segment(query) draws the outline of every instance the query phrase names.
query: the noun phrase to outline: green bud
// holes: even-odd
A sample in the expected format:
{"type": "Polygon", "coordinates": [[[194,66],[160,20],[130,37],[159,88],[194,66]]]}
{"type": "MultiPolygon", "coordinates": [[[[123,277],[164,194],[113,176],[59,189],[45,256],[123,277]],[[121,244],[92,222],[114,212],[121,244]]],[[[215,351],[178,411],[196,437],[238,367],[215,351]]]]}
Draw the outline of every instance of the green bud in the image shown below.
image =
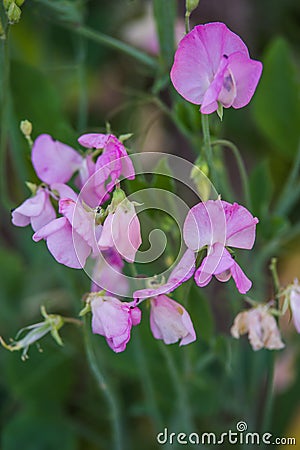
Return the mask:
{"type": "Polygon", "coordinates": [[[3,0],[3,5],[6,11],[8,11],[8,10],[10,6],[13,2],[13,0],[3,0]]]}
{"type": "Polygon", "coordinates": [[[19,22],[21,15],[21,10],[17,5],[15,2],[12,2],[9,7],[8,11],[7,12],[7,16],[10,24],[13,24],[19,22]]]}
{"type": "Polygon", "coordinates": [[[186,0],[186,10],[189,14],[190,13],[198,7],[199,1],[200,0],[186,0]]]}
{"type": "Polygon", "coordinates": [[[32,131],[32,124],[31,122],[27,120],[22,120],[20,124],[20,129],[22,133],[23,133],[25,137],[29,137],[31,135],[32,131]]]}
{"type": "Polygon", "coordinates": [[[133,133],[126,133],[128,134],[123,134],[119,136],[119,140],[123,143],[127,140],[131,138],[133,135],[133,133]]]}
{"type": "Polygon", "coordinates": [[[206,162],[202,161],[202,162],[195,163],[198,164],[193,167],[190,177],[194,182],[197,188],[197,190],[203,202],[209,199],[211,194],[211,183],[207,176],[209,174],[209,170],[208,166],[206,162]]]}
{"type": "Polygon", "coordinates": [[[24,4],[25,0],[15,0],[15,3],[18,4],[16,5],[20,7],[21,6],[24,4]]]}
{"type": "Polygon", "coordinates": [[[223,116],[223,106],[219,101],[218,104],[217,114],[219,117],[222,122],[223,116]]]}

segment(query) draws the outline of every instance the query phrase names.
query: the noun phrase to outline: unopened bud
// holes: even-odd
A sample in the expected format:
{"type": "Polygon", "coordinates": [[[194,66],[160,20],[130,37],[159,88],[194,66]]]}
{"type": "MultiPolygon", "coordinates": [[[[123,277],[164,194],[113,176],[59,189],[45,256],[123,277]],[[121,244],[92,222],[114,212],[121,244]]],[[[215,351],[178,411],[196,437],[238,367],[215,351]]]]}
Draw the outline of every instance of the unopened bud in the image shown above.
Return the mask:
{"type": "Polygon", "coordinates": [[[6,11],[8,11],[8,10],[10,6],[13,2],[13,0],[3,0],[3,5],[6,11]]]}
{"type": "Polygon", "coordinates": [[[25,137],[30,136],[32,132],[32,124],[31,122],[27,120],[22,120],[20,124],[20,129],[22,133],[23,133],[25,137]]]}
{"type": "Polygon", "coordinates": [[[20,7],[24,4],[25,0],[15,0],[15,3],[18,4],[16,5],[20,7]]]}
{"type": "Polygon", "coordinates": [[[21,15],[21,10],[18,5],[14,2],[12,2],[9,7],[7,12],[7,16],[10,24],[13,24],[19,22],[21,15]]]}
{"type": "Polygon", "coordinates": [[[212,186],[210,181],[207,177],[207,176],[209,172],[208,165],[204,162],[203,161],[201,165],[195,165],[192,170],[190,176],[191,178],[194,182],[196,186],[198,192],[202,200],[203,201],[207,201],[210,197],[212,189],[212,186]]]}
{"type": "Polygon", "coordinates": [[[32,124],[31,122],[27,120],[23,120],[20,124],[20,129],[23,135],[24,135],[28,142],[30,147],[32,147],[33,143],[31,138],[32,128],[32,124]]]}
{"type": "Polygon", "coordinates": [[[189,14],[190,13],[198,7],[199,1],[200,0],[186,0],[186,10],[189,14]]]}

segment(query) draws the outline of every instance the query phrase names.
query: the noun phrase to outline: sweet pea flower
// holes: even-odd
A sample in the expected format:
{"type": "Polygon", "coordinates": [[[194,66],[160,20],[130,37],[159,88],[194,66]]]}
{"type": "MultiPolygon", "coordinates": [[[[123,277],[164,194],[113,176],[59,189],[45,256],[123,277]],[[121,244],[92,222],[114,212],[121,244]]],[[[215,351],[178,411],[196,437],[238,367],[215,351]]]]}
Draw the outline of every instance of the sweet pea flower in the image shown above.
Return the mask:
{"type": "Polygon", "coordinates": [[[94,334],[98,334],[104,336],[110,348],[117,353],[124,351],[129,340],[132,326],[138,325],[141,320],[141,312],[139,308],[135,306],[134,302],[129,303],[123,302],[111,296],[98,294],[93,293],[89,297],[92,314],[92,329],[94,334]]]}
{"type": "Polygon", "coordinates": [[[114,191],[113,200],[109,208],[109,213],[104,222],[102,232],[98,243],[100,250],[106,250],[110,248],[115,248],[120,255],[128,262],[133,262],[137,251],[142,242],[140,228],[140,223],[137,215],[136,214],[134,204],[127,199],[124,192],[119,188],[114,191]]]}
{"type": "Polygon", "coordinates": [[[35,232],[51,221],[56,217],[56,213],[54,208],[51,203],[49,191],[43,188],[38,188],[35,194],[31,197],[26,200],[18,207],[12,211],[12,223],[16,226],[24,227],[30,224],[35,232]]]}
{"type": "MultiPolygon", "coordinates": [[[[89,255],[95,256],[99,253],[97,243],[98,239],[102,229],[102,225],[97,225],[95,221],[96,215],[95,211],[91,208],[87,209],[77,199],[75,193],[69,188],[67,192],[71,190],[73,198],[59,199],[59,212],[64,216],[53,220],[49,223],[37,231],[33,236],[33,240],[37,242],[43,239],[46,240],[47,246],[53,257],[60,263],[72,268],[80,269],[83,268],[89,255]]],[[[56,185],[57,189],[63,190],[61,186],[56,185]]]]}
{"type": "MultiPolygon", "coordinates": [[[[129,179],[134,179],[135,173],[132,162],[122,142],[111,134],[91,133],[82,135],[78,140],[81,145],[87,148],[97,150],[102,149],[102,153],[98,157],[93,167],[90,161],[87,168],[81,170],[81,173],[78,179],[80,187],[84,187],[82,194],[91,198],[89,193],[92,192],[96,193],[97,201],[97,205],[102,204],[108,197],[108,193],[112,191],[118,179],[122,176],[129,179]]],[[[92,204],[90,199],[88,204],[92,204]]]]}
{"type": "Polygon", "coordinates": [[[260,305],[257,307],[251,308],[251,309],[238,314],[235,319],[231,331],[232,336],[238,339],[242,335],[248,333],[248,337],[253,350],[257,351],[263,348],[274,350],[281,349],[285,346],[281,339],[280,333],[275,319],[268,310],[268,305],[260,305]]]}
{"type": "Polygon", "coordinates": [[[58,183],[64,183],[68,182],[74,173],[79,170],[83,162],[83,158],[79,153],[69,146],[53,139],[49,134],[42,134],[36,138],[32,148],[32,153],[31,157],[33,166],[39,179],[47,184],[58,183]]]}
{"type": "Polygon", "coordinates": [[[196,340],[196,336],[190,316],[183,306],[165,295],[158,295],[158,296],[151,298],[150,325],[153,336],[157,339],[163,340],[165,344],[172,344],[180,341],[179,346],[186,345],[196,340]]]}
{"type": "Polygon", "coordinates": [[[223,23],[215,22],[197,26],[182,39],[175,54],[174,63],[171,72],[171,79],[175,88],[187,101],[201,106],[200,111],[204,114],[210,114],[218,109],[219,104],[226,108],[232,107],[237,109],[243,107],[249,103],[254,93],[262,71],[262,62],[250,59],[248,50],[244,42],[223,23]]]}
{"type": "Polygon", "coordinates": [[[258,219],[252,216],[250,212],[245,208],[235,203],[231,204],[227,202],[219,200],[211,200],[195,205],[189,212],[185,221],[183,231],[185,241],[188,248],[196,252],[207,247],[207,255],[203,260],[200,266],[195,273],[195,280],[198,286],[203,287],[207,285],[211,280],[214,274],[219,281],[226,282],[232,277],[240,293],[244,294],[251,288],[252,284],[239,266],[229,252],[226,247],[234,247],[244,249],[250,249],[254,246],[256,226],[258,219]]]}
{"type": "Polygon", "coordinates": [[[167,344],[174,343],[181,339],[179,346],[188,344],[196,339],[196,337],[192,322],[188,313],[183,306],[171,299],[166,295],[175,290],[180,285],[189,279],[193,275],[195,268],[195,257],[194,252],[188,249],[184,254],[177,266],[172,271],[166,283],[158,284],[155,276],[151,283],[151,287],[133,292],[133,298],[137,303],[147,298],[151,298],[150,326],[154,337],[157,339],[161,339],[167,344]]]}
{"type": "Polygon", "coordinates": [[[300,333],[300,287],[298,279],[295,279],[294,284],[290,286],[290,308],[291,308],[294,325],[298,333],[300,333]]]}

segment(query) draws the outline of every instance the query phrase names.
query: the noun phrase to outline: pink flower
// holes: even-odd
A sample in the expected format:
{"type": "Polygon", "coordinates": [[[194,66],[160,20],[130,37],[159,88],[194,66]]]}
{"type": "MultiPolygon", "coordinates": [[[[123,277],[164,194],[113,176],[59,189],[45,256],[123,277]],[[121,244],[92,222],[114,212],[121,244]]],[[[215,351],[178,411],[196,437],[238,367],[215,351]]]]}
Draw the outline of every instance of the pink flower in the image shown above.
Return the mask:
{"type": "Polygon", "coordinates": [[[251,287],[252,283],[246,276],[225,247],[228,246],[245,249],[250,249],[254,246],[256,225],[259,219],[253,217],[247,209],[235,203],[231,204],[227,202],[219,200],[209,200],[209,201],[198,204],[191,209],[188,214],[184,224],[184,238],[187,245],[191,250],[198,251],[207,247],[207,255],[203,260],[200,266],[196,271],[195,276],[196,283],[201,287],[206,286],[210,281],[214,274],[219,281],[226,282],[232,276],[240,293],[246,293],[251,287]]]}
{"type": "Polygon", "coordinates": [[[266,348],[270,350],[280,349],[284,347],[284,343],[282,342],[279,330],[275,319],[268,311],[268,305],[259,305],[259,306],[238,314],[231,329],[231,333],[233,337],[238,338],[242,335],[248,333],[249,341],[254,351],[259,350],[262,348],[266,348]]]}
{"type": "Polygon", "coordinates": [[[48,191],[42,188],[38,188],[36,194],[26,200],[18,207],[12,211],[12,222],[15,226],[19,226],[23,227],[31,224],[34,231],[36,231],[51,221],[56,217],[56,213],[54,208],[50,200],[50,196],[48,191]]]}
{"type": "Polygon", "coordinates": [[[165,295],[159,295],[151,299],[150,325],[154,338],[163,340],[167,344],[175,343],[179,340],[181,340],[179,345],[186,345],[196,340],[196,336],[192,322],[188,313],[183,306],[165,295]]]}
{"type": "Polygon", "coordinates": [[[296,329],[299,334],[300,332],[300,286],[298,280],[296,279],[293,284],[290,288],[290,306],[292,313],[293,321],[296,329]]]}
{"type": "Polygon", "coordinates": [[[33,166],[39,179],[47,184],[58,183],[66,183],[72,177],[73,173],[80,168],[83,160],[79,153],[69,146],[58,141],[53,140],[51,136],[47,134],[43,134],[38,136],[34,143],[32,150],[32,155],[31,157],[33,166]]]}
{"type": "Polygon", "coordinates": [[[90,205],[94,206],[102,204],[108,198],[107,194],[113,189],[117,181],[121,176],[130,179],[134,179],[135,173],[132,162],[123,144],[112,134],[102,134],[93,133],[83,135],[77,140],[81,145],[88,148],[103,149],[102,154],[98,157],[94,166],[92,167],[90,162],[85,170],[81,169],[80,182],[80,187],[83,187],[82,195],[88,198],[91,191],[96,193],[97,203],[89,201],[90,205]]]}
{"type": "Polygon", "coordinates": [[[91,294],[92,326],[93,333],[101,335],[105,337],[109,346],[117,353],[125,350],[126,346],[130,339],[131,327],[140,323],[141,319],[141,312],[139,308],[137,308],[133,302],[129,303],[122,302],[119,300],[113,297],[105,295],[100,295],[91,294]]]}
{"type": "MultiPolygon", "coordinates": [[[[106,250],[110,248],[115,248],[120,255],[128,262],[133,262],[137,251],[142,242],[140,228],[140,223],[135,211],[134,204],[125,197],[116,207],[113,211],[109,213],[103,224],[103,229],[98,243],[100,250],[106,250]]],[[[114,192],[124,192],[119,189],[114,192]]],[[[125,195],[124,193],[119,195],[125,195]]]]}
{"type": "Polygon", "coordinates": [[[241,38],[227,28],[223,23],[216,22],[197,26],[182,39],[175,54],[175,58],[171,73],[171,79],[175,88],[184,98],[192,103],[201,105],[201,113],[210,114],[218,109],[218,102],[225,107],[241,108],[249,103],[254,93],[262,71],[262,66],[261,62],[250,59],[248,50],[241,38]]]}
{"type": "Polygon", "coordinates": [[[103,226],[95,224],[95,213],[92,209],[84,208],[80,202],[76,200],[76,195],[72,190],[61,185],[53,185],[62,193],[70,194],[73,198],[63,199],[59,200],[59,211],[63,216],[52,221],[40,229],[33,236],[33,240],[36,242],[42,239],[46,240],[49,251],[58,262],[72,268],[80,269],[83,268],[89,255],[96,256],[99,252],[97,242],[103,226]]]}

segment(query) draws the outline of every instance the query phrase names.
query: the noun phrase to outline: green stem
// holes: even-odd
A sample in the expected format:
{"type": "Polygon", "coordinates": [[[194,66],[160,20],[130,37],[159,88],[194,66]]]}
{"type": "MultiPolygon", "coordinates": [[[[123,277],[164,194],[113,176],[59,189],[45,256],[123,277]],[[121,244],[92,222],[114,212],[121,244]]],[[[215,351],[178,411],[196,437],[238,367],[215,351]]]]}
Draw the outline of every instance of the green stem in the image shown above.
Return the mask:
{"type": "Polygon", "coordinates": [[[112,37],[106,35],[100,32],[94,30],[82,25],[73,25],[59,24],[62,26],[69,29],[82,36],[92,41],[123,53],[133,58],[147,66],[153,70],[157,69],[158,65],[156,59],[137,49],[112,37]]]}
{"type": "Polygon", "coordinates": [[[185,32],[187,35],[190,31],[190,21],[189,23],[190,16],[190,12],[186,10],[185,17],[185,32]]]}
{"type": "Polygon", "coordinates": [[[11,205],[7,189],[6,160],[6,154],[8,134],[9,108],[9,89],[10,91],[9,82],[10,67],[9,52],[9,45],[8,41],[9,27],[5,30],[6,38],[0,40],[0,46],[0,100],[1,104],[0,137],[0,167],[1,199],[5,208],[10,209],[11,205]]]}
{"type": "Polygon", "coordinates": [[[290,209],[298,199],[300,195],[300,184],[296,185],[297,179],[299,175],[300,161],[300,145],[299,145],[295,160],[292,165],[292,169],[288,177],[284,187],[278,201],[276,206],[275,211],[278,215],[286,215],[290,210],[290,209]]]}
{"type": "MultiPolygon", "coordinates": [[[[266,386],[265,399],[263,413],[262,428],[262,432],[269,431],[269,428],[271,421],[273,402],[274,373],[275,366],[275,362],[276,354],[273,350],[269,356],[268,367],[268,372],[266,382],[266,386]]],[[[279,297],[280,287],[280,283],[277,270],[277,258],[273,257],[271,261],[269,268],[271,272],[274,288],[274,296],[276,304],[276,309],[278,309],[279,297]]]]}
{"type": "Polygon", "coordinates": [[[213,156],[212,151],[210,134],[209,125],[209,118],[208,114],[203,114],[201,115],[201,119],[203,138],[203,146],[207,163],[209,168],[210,176],[212,182],[215,186],[216,180],[217,182],[216,175],[216,174],[213,162],[213,156]]]}
{"type": "Polygon", "coordinates": [[[246,204],[249,209],[251,209],[251,199],[248,178],[244,163],[237,146],[230,141],[222,139],[214,141],[210,144],[213,146],[218,146],[216,145],[227,147],[233,152],[240,174],[243,186],[243,188],[246,204]]]}
{"type": "Polygon", "coordinates": [[[78,85],[79,89],[78,100],[78,128],[79,132],[83,132],[87,126],[88,114],[87,86],[86,77],[86,70],[85,66],[86,54],[86,42],[82,36],[78,36],[78,38],[76,41],[77,53],[76,58],[77,56],[77,63],[78,67],[77,71],[78,77],[78,85]]]}
{"type": "Polygon", "coordinates": [[[117,399],[112,390],[109,386],[102,372],[100,371],[95,353],[93,347],[90,334],[90,323],[86,315],[84,318],[84,335],[85,347],[88,361],[90,368],[99,387],[106,399],[111,411],[112,430],[114,445],[114,450],[121,450],[124,448],[123,445],[122,435],[121,416],[117,399]]]}

